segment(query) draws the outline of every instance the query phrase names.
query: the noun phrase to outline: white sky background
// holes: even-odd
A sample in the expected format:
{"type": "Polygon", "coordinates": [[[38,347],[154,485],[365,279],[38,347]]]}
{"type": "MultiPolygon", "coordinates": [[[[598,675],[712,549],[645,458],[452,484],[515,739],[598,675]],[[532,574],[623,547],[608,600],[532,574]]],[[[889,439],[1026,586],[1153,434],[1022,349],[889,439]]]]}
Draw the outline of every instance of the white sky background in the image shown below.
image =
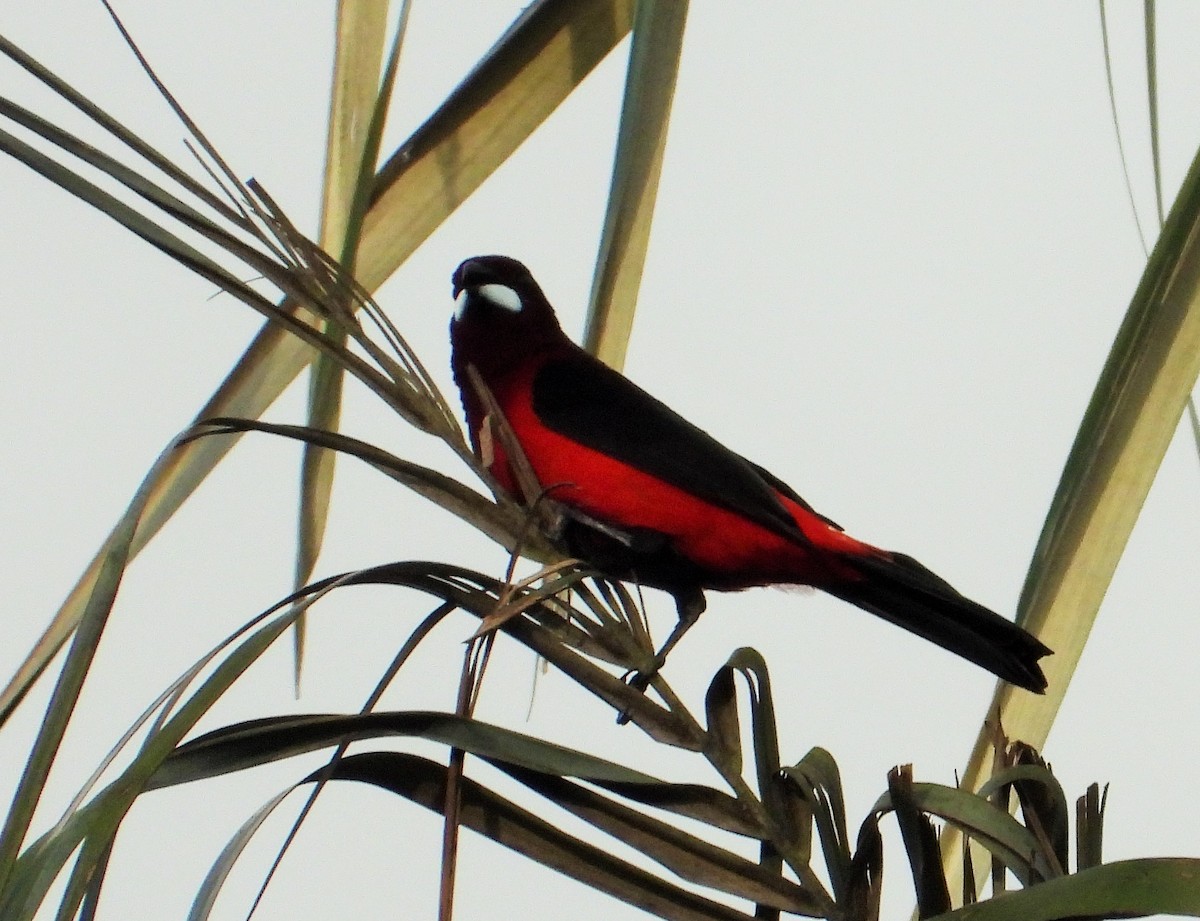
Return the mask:
{"type": "MultiPolygon", "coordinates": [[[[744,8],[700,0],[692,5],[660,196],[627,373],[689,418],[776,473],[859,538],[915,555],[972,597],[1010,615],[1068,448],[1144,262],[1123,184],[1106,94],[1097,4],[766,3],[744,8]]],[[[198,410],[260,325],[257,316],[17,164],[0,160],[5,339],[0,548],[7,591],[0,626],[0,674],[10,675],[122,511],[152,459],[198,410]]],[[[1045,752],[1072,801],[1093,780],[1111,783],[1104,856],[1200,855],[1200,807],[1194,794],[1197,609],[1193,563],[1200,543],[1200,471],[1191,438],[1181,429],[1153,488],[1045,752]]],[[[964,763],[994,686],[989,675],[830,597],[763,590],[710,598],[709,612],[671,659],[666,677],[699,710],[709,676],[742,644],[762,650],[771,665],[785,762],[820,744],[843,769],[853,834],[895,764],[914,760],[917,779],[950,783],[964,763]]],[[[293,443],[250,436],[131,568],[38,822],[44,830],[134,715],[204,650],[290,589],[298,449],[293,443]]],[[[315,234],[331,56],[332,4],[121,1],[120,12],[165,81],[242,176],[258,178],[301,228],[315,234]]],[[[580,332],[601,225],[627,49],[623,43],[570,100],[384,287],[377,298],[452,396],[448,367],[449,273],[464,256],[501,251],[528,262],[573,335],[580,332]]],[[[430,813],[379,791],[347,785],[326,792],[256,917],[433,917],[441,822],[430,813]]],[[[244,817],[320,761],[308,759],[145,798],[120,835],[100,917],[181,917],[209,863],[244,817]]],[[[398,591],[357,589],[322,603],[312,620],[303,699],[292,699],[290,643],[268,654],[202,728],[272,713],[354,711],[430,601],[398,591]]],[[[93,0],[48,0],[0,7],[1,31],[183,163],[182,134],[93,0]]],[[[502,574],[503,552],[354,461],[342,461],[321,575],[397,559],[439,558],[502,574]]],[[[542,675],[528,722],[532,656],[503,640],[492,662],[479,717],[679,779],[719,783],[695,757],[664,754],[559,675],[542,675]]],[[[389,126],[390,150],[443,98],[518,12],[517,2],[416,2],[389,126]]],[[[457,916],[644,917],[466,832],[462,848],[457,916]]],[[[1200,140],[1200,5],[1159,4],[1159,76],[1165,197],[1169,205],[1200,140]]],[[[1142,222],[1154,226],[1139,3],[1110,6],[1118,97],[1142,222]]],[[[450,618],[398,680],[387,707],[452,709],[463,641],[476,621],[450,618]]],[[[465,477],[448,451],[403,426],[351,384],[344,431],[465,477]]],[[[49,691],[43,682],[0,737],[0,781],[7,801],[49,691]]],[[[269,825],[231,883],[217,916],[241,918],[290,817],[269,825]]],[[[904,917],[913,897],[896,836],[886,866],[888,916],[904,917]]],[[[2,92],[56,117],[64,110],[5,65],[2,92]]],[[[303,387],[292,387],[269,417],[300,422],[303,387]]],[[[649,594],[657,630],[674,622],[670,599],[649,594]]]]}

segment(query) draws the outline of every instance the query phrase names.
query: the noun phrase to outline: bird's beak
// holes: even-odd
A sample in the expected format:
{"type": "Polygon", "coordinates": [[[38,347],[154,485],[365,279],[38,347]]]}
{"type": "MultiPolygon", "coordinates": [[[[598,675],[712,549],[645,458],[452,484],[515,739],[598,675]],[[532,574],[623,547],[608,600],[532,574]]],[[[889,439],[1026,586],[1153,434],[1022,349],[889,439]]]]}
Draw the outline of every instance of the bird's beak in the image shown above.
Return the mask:
{"type": "Polygon", "coordinates": [[[478,275],[478,264],[473,260],[465,260],[457,269],[452,276],[453,296],[457,300],[464,290],[469,287],[469,279],[473,274],[478,275]]]}
{"type": "Polygon", "coordinates": [[[469,296],[469,291],[462,281],[461,276],[456,275],[453,281],[453,291],[455,307],[454,316],[455,320],[461,320],[465,313],[469,296]]]}

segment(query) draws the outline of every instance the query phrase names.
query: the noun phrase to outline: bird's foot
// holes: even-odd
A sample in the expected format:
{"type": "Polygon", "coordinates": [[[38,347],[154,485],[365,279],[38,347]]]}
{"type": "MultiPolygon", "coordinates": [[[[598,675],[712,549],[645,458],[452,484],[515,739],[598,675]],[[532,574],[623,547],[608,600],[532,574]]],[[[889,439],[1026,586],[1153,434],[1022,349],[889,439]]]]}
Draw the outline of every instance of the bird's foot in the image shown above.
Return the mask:
{"type": "MultiPolygon", "coordinates": [[[[672,632],[654,657],[650,668],[635,669],[628,672],[623,677],[623,681],[644,694],[650,684],[665,664],[667,655],[696,622],[706,606],[702,591],[697,590],[693,593],[677,595],[676,600],[679,619],[672,632]]],[[[628,711],[623,711],[618,715],[617,724],[623,725],[629,722],[630,718],[628,711]]]]}
{"type": "MultiPolygon", "coordinates": [[[[661,654],[655,656],[652,664],[649,668],[641,669],[632,669],[622,676],[622,681],[634,689],[644,694],[665,663],[665,658],[661,654]]],[[[617,717],[617,725],[626,725],[630,720],[630,715],[628,710],[622,710],[617,717]]]]}

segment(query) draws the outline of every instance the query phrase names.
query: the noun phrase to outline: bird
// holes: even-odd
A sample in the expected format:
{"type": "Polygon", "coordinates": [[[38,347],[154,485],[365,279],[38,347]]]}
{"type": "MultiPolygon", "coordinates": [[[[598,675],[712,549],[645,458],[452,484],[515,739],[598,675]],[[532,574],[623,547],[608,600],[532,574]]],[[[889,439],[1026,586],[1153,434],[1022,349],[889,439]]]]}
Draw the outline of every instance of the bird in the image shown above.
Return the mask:
{"type": "Polygon", "coordinates": [[[565,551],[607,577],[665,591],[673,597],[680,620],[658,655],[658,663],[706,608],[705,591],[734,591],[763,586],[812,586],[933,642],[1020,688],[1043,694],[1048,684],[1038,660],[1052,651],[1020,626],[967,597],[912,557],[861,542],[816,510],[781,479],[727,447],[572,341],[564,332],[548,299],[525,264],[506,255],[481,255],[464,260],[452,274],[451,369],[460,392],[472,447],[502,491],[525,502],[519,469],[494,429],[497,408],[544,494],[560,511],[556,540],[565,551]]]}

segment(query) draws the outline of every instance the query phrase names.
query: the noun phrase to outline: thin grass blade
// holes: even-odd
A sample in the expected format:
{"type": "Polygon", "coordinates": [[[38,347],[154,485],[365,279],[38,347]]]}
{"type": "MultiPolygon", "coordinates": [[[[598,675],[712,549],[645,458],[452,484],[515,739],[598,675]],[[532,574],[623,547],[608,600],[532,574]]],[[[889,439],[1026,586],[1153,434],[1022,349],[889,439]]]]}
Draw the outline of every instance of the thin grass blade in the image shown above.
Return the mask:
{"type": "Polygon", "coordinates": [[[1102,794],[1098,784],[1092,783],[1076,803],[1077,870],[1081,871],[1100,866],[1102,861],[1103,829],[1103,821],[1108,789],[1106,785],[1102,794]]]}
{"type": "MultiPolygon", "coordinates": [[[[189,437],[202,438],[251,431],[261,432],[317,445],[325,449],[355,456],[415,492],[466,521],[511,550],[516,544],[524,519],[524,512],[513,503],[494,502],[457,480],[439,472],[403,459],[366,442],[331,431],[245,419],[220,417],[202,420],[189,437]]],[[[526,541],[525,553],[536,558],[556,559],[553,549],[537,541],[526,541]]]]}
{"type": "Polygon", "coordinates": [[[6,887],[67,728],[108,618],[130,556],[131,544],[150,492],[151,479],[142,483],[99,556],[97,577],[83,605],[78,627],[17,788],[0,835],[0,892],[6,887]]]}
{"type": "Polygon", "coordinates": [[[1044,764],[1025,763],[999,772],[980,788],[977,795],[987,798],[995,791],[1011,784],[1021,806],[1023,821],[1038,840],[1040,850],[1045,856],[1055,875],[1062,875],[1068,869],[1069,815],[1065,795],[1059,782],[1044,764]]]}
{"type": "Polygon", "coordinates": [[[705,705],[707,724],[707,741],[705,752],[708,758],[721,767],[723,772],[735,775],[741,775],[743,763],[740,722],[738,712],[734,670],[727,665],[719,669],[710,682],[705,697],[705,705]]]}
{"type": "Polygon", "coordinates": [[[688,8],[688,0],[641,0],[637,5],[611,188],[590,300],[584,339],[584,347],[611,366],[621,370],[632,329],[665,148],[688,8]]]}
{"type": "Polygon", "coordinates": [[[935,830],[929,819],[920,809],[913,795],[912,765],[905,765],[891,770],[888,775],[889,796],[908,858],[918,907],[918,917],[923,919],[950,910],[951,905],[948,887],[941,865],[935,830]]]}
{"type": "Polygon", "coordinates": [[[661,821],[565,779],[518,769],[505,769],[509,774],[552,802],[663,865],[685,880],[775,908],[797,913],[815,915],[821,914],[822,902],[799,885],[753,862],[661,821]]]}
{"type": "MultiPolygon", "coordinates": [[[[500,844],[587,885],[661,917],[683,921],[751,921],[752,916],[697,895],[565,833],[544,820],[510,802],[472,780],[464,779],[461,790],[460,822],[500,844]]],[[[440,813],[444,800],[445,766],[414,756],[391,751],[349,756],[338,767],[338,779],[359,781],[380,787],[440,813]]]]}
{"type": "MultiPolygon", "coordinates": [[[[280,616],[257,630],[224,659],[196,691],[156,733],[152,735],[123,773],[85,806],[72,814],[28,848],[17,862],[13,875],[15,885],[1,888],[0,917],[17,919],[32,917],[45,898],[47,889],[60,872],[65,862],[80,844],[87,843],[72,871],[72,880],[85,881],[92,872],[86,859],[99,860],[130,808],[167,757],[196,723],[228,689],[291,625],[295,613],[280,616]]],[[[82,898],[83,889],[73,884],[68,897],[82,898]]]]}
{"type": "Polygon", "coordinates": [[[51,71],[0,34],[0,51],[81,112],[132,151],[232,223],[245,229],[247,225],[242,221],[243,215],[149,144],[51,71]]]}
{"type": "Polygon", "coordinates": [[[394,736],[419,737],[468,752],[473,755],[557,776],[569,776],[596,782],[609,781],[635,784],[660,783],[656,778],[604,759],[473,719],[434,711],[404,711],[332,715],[294,715],[263,718],[214,730],[179,747],[160,767],[148,785],[151,790],[218,776],[336,745],[348,738],[361,739],[394,736]]]}
{"type": "Polygon", "coordinates": [[[260,827],[296,787],[291,787],[278,794],[253,813],[240,827],[224,848],[209,870],[197,891],[188,915],[188,921],[207,921],[220,891],[235,863],[260,827]]]}
{"type": "MultiPolygon", "coordinates": [[[[559,669],[574,681],[622,714],[626,714],[654,740],[693,751],[702,750],[705,735],[686,713],[673,712],[656,703],[628,683],[602,669],[566,644],[563,639],[562,601],[555,596],[559,586],[551,585],[535,590],[544,593],[547,611],[531,608],[525,617],[510,619],[500,626],[501,630],[559,669]]],[[[481,619],[491,613],[508,586],[499,580],[457,566],[427,561],[401,561],[321,580],[284,601],[288,604],[306,593],[324,589],[334,584],[389,584],[409,587],[450,602],[481,619]]]]}
{"type": "MultiPolygon", "coordinates": [[[[339,253],[341,269],[352,276],[363,215],[373,181],[383,127],[409,6],[406,1],[382,85],[380,80],[383,50],[387,32],[388,4],[343,0],[338,5],[335,53],[319,243],[326,253],[339,253]]],[[[296,564],[294,587],[299,588],[310,580],[323,541],[332,491],[336,453],[306,444],[302,461],[296,564]]],[[[332,431],[339,429],[344,375],[340,365],[319,354],[311,366],[307,423],[310,427],[332,431]]],[[[294,625],[294,678],[297,695],[300,687],[306,620],[302,615],[294,625]]],[[[345,343],[345,331],[324,320],[325,331],[345,343]]]]}
{"type": "MultiPolygon", "coordinates": [[[[974,841],[979,842],[1013,874],[1024,887],[1059,875],[1033,833],[1002,808],[964,789],[929,783],[913,783],[910,792],[911,800],[921,812],[944,819],[947,824],[941,839],[951,827],[966,831],[974,841]]],[[[890,794],[885,794],[876,803],[872,811],[877,814],[883,814],[895,808],[890,794]]],[[[947,879],[948,891],[956,892],[947,879]]]]}
{"type": "Polygon", "coordinates": [[[796,765],[782,768],[782,773],[809,804],[817,829],[826,867],[835,899],[839,902],[845,901],[849,896],[852,861],[840,772],[834,758],[825,749],[813,748],[796,765]]]}
{"type": "MultiPolygon", "coordinates": [[[[786,843],[777,848],[773,842],[764,841],[760,847],[759,864],[765,872],[782,877],[785,860],[793,866],[805,883],[811,857],[811,812],[805,799],[794,795],[795,787],[783,779],[777,727],[769,673],[765,659],[757,650],[742,646],[731,655],[726,667],[739,671],[747,683],[751,718],[751,730],[757,787],[764,806],[778,825],[778,834],[786,843]]],[[[760,914],[767,906],[760,906],[760,914]]]]}
{"type": "MultiPolygon", "coordinates": [[[[366,0],[339,0],[337,11],[334,60],[319,238],[322,248],[331,253],[340,252],[347,238],[355,199],[360,195],[366,148],[380,93],[380,81],[388,24],[388,5],[366,0]]],[[[374,162],[365,172],[373,177],[374,162]]]]}
{"type": "MultiPolygon", "coordinates": [[[[1033,558],[1021,597],[1019,620],[1056,652],[1045,662],[1050,689],[1041,697],[1001,684],[986,712],[997,716],[1009,736],[1041,749],[1061,704],[1100,605],[1200,371],[1200,155],[1193,162],[1150,259],[1105,364],[1067,461],[1033,558]]],[[[977,790],[990,770],[992,732],[985,727],[978,737],[962,781],[964,788],[977,790]]],[[[954,892],[961,841],[954,830],[942,836],[943,858],[954,892]]]]}

